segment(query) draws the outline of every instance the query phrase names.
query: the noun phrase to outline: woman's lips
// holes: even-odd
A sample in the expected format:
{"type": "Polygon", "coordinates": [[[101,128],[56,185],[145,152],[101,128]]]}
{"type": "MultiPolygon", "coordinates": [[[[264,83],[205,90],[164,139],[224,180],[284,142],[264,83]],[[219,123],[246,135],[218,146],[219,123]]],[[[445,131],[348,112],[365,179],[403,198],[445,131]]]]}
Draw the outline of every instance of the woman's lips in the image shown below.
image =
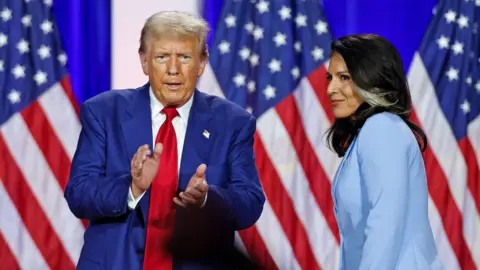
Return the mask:
{"type": "Polygon", "coordinates": [[[332,105],[336,105],[340,104],[343,100],[332,100],[330,101],[332,105]]]}

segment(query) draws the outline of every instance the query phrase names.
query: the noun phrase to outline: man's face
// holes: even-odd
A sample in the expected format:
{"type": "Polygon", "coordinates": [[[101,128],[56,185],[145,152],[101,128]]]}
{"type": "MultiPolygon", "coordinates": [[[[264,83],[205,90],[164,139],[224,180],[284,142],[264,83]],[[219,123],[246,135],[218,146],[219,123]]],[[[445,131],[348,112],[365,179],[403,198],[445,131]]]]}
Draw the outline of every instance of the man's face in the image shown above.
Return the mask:
{"type": "Polygon", "coordinates": [[[198,77],[203,73],[206,62],[206,56],[201,56],[198,42],[195,37],[177,37],[173,36],[147,40],[146,52],[140,54],[140,59],[144,73],[149,76],[150,85],[157,99],[166,107],[179,107],[186,103],[190,98],[194,91],[198,77]]]}

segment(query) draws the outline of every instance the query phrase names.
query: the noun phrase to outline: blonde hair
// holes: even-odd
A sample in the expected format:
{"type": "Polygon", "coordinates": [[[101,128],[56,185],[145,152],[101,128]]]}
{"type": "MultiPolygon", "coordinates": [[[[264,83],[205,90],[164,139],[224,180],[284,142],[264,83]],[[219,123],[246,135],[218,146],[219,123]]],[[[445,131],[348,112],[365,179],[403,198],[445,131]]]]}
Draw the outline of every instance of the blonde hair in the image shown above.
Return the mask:
{"type": "Polygon", "coordinates": [[[146,44],[148,39],[153,38],[158,38],[164,35],[168,36],[189,37],[194,37],[198,40],[200,47],[200,54],[204,56],[208,56],[208,50],[206,42],[207,36],[209,29],[207,22],[201,18],[193,14],[179,11],[161,11],[150,16],[145,23],[141,31],[140,44],[138,51],[140,53],[145,53],[147,46],[146,44]]]}

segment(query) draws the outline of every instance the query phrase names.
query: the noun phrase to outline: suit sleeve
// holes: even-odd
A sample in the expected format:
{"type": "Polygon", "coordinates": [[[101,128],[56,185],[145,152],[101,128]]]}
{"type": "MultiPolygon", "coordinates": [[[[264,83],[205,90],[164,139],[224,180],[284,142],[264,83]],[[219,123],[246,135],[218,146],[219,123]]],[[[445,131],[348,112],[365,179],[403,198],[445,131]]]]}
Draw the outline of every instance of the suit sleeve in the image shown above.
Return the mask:
{"type": "Polygon", "coordinates": [[[127,199],[131,182],[131,174],[122,174],[111,176],[105,176],[106,156],[106,143],[105,130],[101,123],[92,112],[87,103],[81,105],[80,115],[80,119],[82,126],[82,130],[80,134],[75,155],[72,161],[70,176],[64,195],[67,202],[71,210],[76,217],[83,219],[92,220],[111,217],[116,217],[126,213],[127,209],[127,199]]]}
{"type": "Polygon", "coordinates": [[[254,134],[256,127],[256,122],[254,118],[250,117],[245,125],[238,132],[234,138],[230,148],[227,161],[229,165],[230,175],[230,180],[227,188],[223,188],[210,185],[209,187],[208,198],[205,205],[205,209],[216,217],[224,219],[227,223],[232,225],[235,230],[245,229],[252,226],[259,218],[262,212],[265,199],[255,162],[255,158],[253,146],[254,142],[254,134]]]}
{"type": "Polygon", "coordinates": [[[412,144],[406,132],[400,128],[398,124],[383,116],[379,116],[366,123],[359,135],[358,144],[358,153],[362,188],[367,198],[367,210],[368,214],[364,234],[365,240],[359,270],[373,269],[394,269],[400,252],[404,232],[407,207],[409,181],[408,177],[409,165],[409,154],[412,144]]]}

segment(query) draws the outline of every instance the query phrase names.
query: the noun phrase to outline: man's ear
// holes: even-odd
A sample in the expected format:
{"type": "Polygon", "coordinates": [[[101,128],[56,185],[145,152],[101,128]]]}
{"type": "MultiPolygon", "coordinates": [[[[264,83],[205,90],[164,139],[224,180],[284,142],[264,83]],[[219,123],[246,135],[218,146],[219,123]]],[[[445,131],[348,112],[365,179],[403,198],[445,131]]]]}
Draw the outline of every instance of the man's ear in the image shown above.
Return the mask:
{"type": "Polygon", "coordinates": [[[145,52],[139,52],[139,58],[141,63],[142,69],[144,74],[147,75],[149,74],[148,69],[148,65],[147,60],[148,62],[147,55],[146,56],[145,52]]]}
{"type": "Polygon", "coordinates": [[[196,77],[200,77],[203,73],[205,69],[206,64],[208,60],[208,56],[206,55],[202,55],[200,58],[200,67],[197,75],[199,75],[196,77]]]}

